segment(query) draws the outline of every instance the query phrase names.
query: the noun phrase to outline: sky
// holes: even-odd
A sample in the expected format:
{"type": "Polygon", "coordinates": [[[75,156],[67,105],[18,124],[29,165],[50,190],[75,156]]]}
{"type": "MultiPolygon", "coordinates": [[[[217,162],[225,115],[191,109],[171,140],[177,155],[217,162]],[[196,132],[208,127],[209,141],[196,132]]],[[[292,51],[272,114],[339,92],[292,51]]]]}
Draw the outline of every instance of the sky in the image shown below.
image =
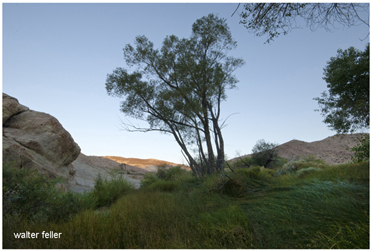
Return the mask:
{"type": "Polygon", "coordinates": [[[227,90],[228,99],[222,104],[222,118],[227,118],[227,126],[223,130],[226,154],[229,159],[240,155],[249,154],[258,140],[263,139],[268,142],[282,144],[295,139],[308,142],[318,141],[336,134],[324,122],[320,112],[314,111],[320,107],[313,98],[320,97],[322,92],[327,90],[327,85],[323,79],[323,70],[330,58],[336,56],[338,49],[346,49],[352,46],[363,51],[369,41],[369,26],[363,25],[349,27],[337,27],[331,33],[321,29],[312,32],[300,21],[301,28],[294,30],[287,35],[279,37],[269,44],[265,44],[267,37],[256,37],[241,24],[238,13],[242,11],[242,5],[232,17],[238,3],[111,3],[107,4],[89,3],[2,3],[3,16],[2,45],[3,49],[2,88],[3,92],[18,99],[20,103],[33,110],[47,113],[57,118],[64,128],[70,133],[85,155],[104,156],[117,156],[139,158],[152,158],[186,164],[179,147],[172,136],[156,132],[136,133],[124,131],[120,121],[129,121],[146,127],[146,122],[137,121],[119,112],[121,98],[108,96],[105,86],[107,76],[117,67],[127,68],[124,60],[123,49],[126,44],[134,45],[135,36],[144,35],[159,49],[166,35],[175,35],[180,38],[189,38],[192,24],[198,19],[212,12],[225,19],[238,46],[229,55],[241,58],[247,63],[234,72],[239,82],[236,89],[227,90]]]}

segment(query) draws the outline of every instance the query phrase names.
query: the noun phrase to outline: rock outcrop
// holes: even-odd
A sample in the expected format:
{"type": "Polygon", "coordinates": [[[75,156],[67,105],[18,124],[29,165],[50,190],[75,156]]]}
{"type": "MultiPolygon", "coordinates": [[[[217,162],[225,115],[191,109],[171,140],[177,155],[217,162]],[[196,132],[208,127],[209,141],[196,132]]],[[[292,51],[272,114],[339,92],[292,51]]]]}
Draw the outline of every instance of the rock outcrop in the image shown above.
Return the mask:
{"type": "Polygon", "coordinates": [[[90,190],[94,188],[95,180],[99,173],[102,178],[110,179],[117,176],[121,176],[130,183],[136,188],[139,188],[140,186],[141,179],[147,171],[140,168],[127,165],[125,171],[120,167],[120,163],[114,161],[106,158],[94,156],[87,156],[81,153],[79,156],[72,164],[76,170],[75,179],[77,184],[70,184],[67,188],[71,191],[79,193],[90,190]]]}
{"type": "Polygon", "coordinates": [[[18,167],[35,168],[42,173],[52,177],[61,176],[66,179],[73,177],[75,172],[71,163],[80,155],[80,148],[74,141],[72,137],[62,126],[56,118],[48,114],[31,110],[27,107],[19,104],[18,100],[8,95],[3,93],[3,165],[11,164],[13,166],[18,167]]]}

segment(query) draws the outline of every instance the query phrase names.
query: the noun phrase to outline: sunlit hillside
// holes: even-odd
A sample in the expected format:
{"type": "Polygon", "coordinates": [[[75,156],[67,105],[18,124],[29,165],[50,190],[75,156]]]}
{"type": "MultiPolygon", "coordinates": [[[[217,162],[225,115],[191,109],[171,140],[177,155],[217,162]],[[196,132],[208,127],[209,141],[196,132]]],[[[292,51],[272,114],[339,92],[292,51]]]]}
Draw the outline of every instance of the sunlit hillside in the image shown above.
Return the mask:
{"type": "Polygon", "coordinates": [[[127,158],[116,156],[104,156],[102,157],[110,159],[119,163],[123,163],[145,169],[153,170],[155,171],[157,170],[157,166],[161,166],[165,164],[167,166],[180,166],[188,170],[190,170],[190,168],[184,165],[174,163],[166,161],[155,159],[147,159],[131,158],[127,158]]]}

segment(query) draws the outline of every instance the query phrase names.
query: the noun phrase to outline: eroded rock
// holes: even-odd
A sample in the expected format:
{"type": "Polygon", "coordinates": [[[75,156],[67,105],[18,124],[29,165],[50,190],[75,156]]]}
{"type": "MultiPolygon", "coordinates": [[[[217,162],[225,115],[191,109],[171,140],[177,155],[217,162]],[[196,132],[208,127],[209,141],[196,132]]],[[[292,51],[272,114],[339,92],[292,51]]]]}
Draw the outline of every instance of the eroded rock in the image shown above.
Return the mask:
{"type": "Polygon", "coordinates": [[[54,177],[59,176],[72,179],[74,172],[71,163],[80,155],[80,147],[74,141],[70,133],[66,131],[56,118],[48,114],[31,110],[20,104],[17,99],[3,93],[3,165],[10,164],[17,167],[35,168],[43,173],[54,177]]]}

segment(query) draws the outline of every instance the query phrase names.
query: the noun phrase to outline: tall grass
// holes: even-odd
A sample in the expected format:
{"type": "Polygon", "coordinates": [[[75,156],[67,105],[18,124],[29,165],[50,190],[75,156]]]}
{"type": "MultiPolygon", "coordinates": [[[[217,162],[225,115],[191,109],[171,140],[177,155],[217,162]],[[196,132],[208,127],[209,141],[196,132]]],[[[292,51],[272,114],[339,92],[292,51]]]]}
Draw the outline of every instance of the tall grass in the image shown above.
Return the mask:
{"type": "Polygon", "coordinates": [[[279,175],[275,171],[257,167],[252,169],[236,169],[234,173],[227,173],[223,176],[217,174],[200,179],[196,179],[182,171],[172,170],[167,172],[173,176],[167,176],[165,171],[159,176],[147,176],[139,190],[130,190],[121,195],[107,210],[99,211],[88,209],[76,214],[67,220],[58,222],[42,222],[13,215],[4,218],[3,229],[4,248],[84,248],[89,249],[98,248],[137,249],[216,249],[229,248],[293,249],[316,248],[369,248],[369,163],[336,166],[320,165],[311,169],[306,165],[295,171],[279,175]],[[26,231],[34,232],[53,231],[62,233],[61,239],[15,239],[13,233],[26,231]]]}

